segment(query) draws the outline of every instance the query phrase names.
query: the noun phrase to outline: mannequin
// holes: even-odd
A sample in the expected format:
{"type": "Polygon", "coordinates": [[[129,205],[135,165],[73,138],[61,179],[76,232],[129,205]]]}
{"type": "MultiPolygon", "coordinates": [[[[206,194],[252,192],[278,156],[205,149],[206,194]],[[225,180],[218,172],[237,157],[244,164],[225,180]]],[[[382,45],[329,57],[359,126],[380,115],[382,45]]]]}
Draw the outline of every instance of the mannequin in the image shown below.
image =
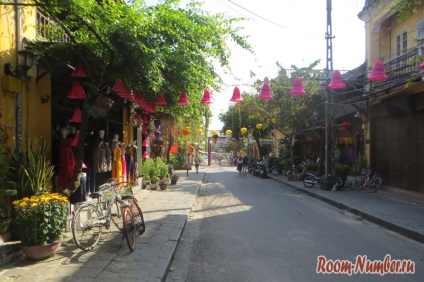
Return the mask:
{"type": "Polygon", "coordinates": [[[93,170],[95,174],[96,181],[96,185],[99,186],[105,183],[110,176],[109,175],[112,169],[112,156],[111,151],[108,143],[104,139],[105,131],[100,129],[98,133],[99,137],[97,139],[93,148],[93,170]]]}
{"type": "Polygon", "coordinates": [[[75,157],[71,147],[73,140],[74,139],[69,137],[69,133],[70,133],[68,128],[64,127],[61,130],[62,139],[60,143],[59,158],[59,172],[57,184],[57,189],[59,193],[61,191],[69,185],[73,175],[73,171],[75,164],[75,157]]]}
{"type": "Polygon", "coordinates": [[[115,134],[113,139],[112,140],[112,153],[113,157],[112,168],[112,178],[117,178],[121,176],[122,174],[122,156],[123,152],[119,146],[120,143],[118,139],[119,139],[119,135],[115,134]]]}
{"type": "Polygon", "coordinates": [[[132,144],[130,144],[126,147],[125,152],[126,167],[127,177],[127,181],[130,182],[134,182],[135,180],[135,164],[137,160],[137,154],[136,147],[132,144]]]}

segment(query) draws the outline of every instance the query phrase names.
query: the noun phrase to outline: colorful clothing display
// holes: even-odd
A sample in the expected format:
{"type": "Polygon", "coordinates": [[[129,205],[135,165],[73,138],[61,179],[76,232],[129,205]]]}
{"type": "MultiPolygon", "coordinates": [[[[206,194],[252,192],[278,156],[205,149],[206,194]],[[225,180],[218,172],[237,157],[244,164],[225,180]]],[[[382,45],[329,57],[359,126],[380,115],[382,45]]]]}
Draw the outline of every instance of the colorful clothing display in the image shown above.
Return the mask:
{"type": "Polygon", "coordinates": [[[73,143],[73,138],[66,138],[61,140],[60,144],[59,159],[59,172],[58,176],[57,189],[60,191],[65,188],[69,185],[72,178],[75,164],[75,157],[71,147],[72,141],[73,143]]]}

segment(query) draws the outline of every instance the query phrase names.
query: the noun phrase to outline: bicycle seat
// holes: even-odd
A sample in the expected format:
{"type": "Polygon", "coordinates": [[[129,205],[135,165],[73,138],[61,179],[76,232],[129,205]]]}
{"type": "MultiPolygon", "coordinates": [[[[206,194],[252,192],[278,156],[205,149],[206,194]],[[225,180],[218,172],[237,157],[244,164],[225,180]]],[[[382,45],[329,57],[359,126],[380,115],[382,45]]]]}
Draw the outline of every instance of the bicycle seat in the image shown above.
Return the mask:
{"type": "Polygon", "coordinates": [[[125,195],[121,197],[122,200],[133,199],[135,198],[134,195],[125,195]]]}
{"type": "Polygon", "coordinates": [[[96,199],[102,196],[102,193],[100,192],[94,192],[90,194],[90,197],[94,199],[96,199]]]}

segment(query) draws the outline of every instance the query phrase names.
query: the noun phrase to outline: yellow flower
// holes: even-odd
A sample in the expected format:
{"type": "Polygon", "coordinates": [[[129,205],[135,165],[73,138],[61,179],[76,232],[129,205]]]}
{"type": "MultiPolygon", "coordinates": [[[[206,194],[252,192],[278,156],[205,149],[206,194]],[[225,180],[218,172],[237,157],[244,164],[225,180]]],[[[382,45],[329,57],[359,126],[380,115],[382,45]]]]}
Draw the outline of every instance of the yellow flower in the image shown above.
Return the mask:
{"type": "Polygon", "coordinates": [[[21,205],[19,206],[23,207],[27,205],[26,202],[23,202],[19,204],[21,205]]]}
{"type": "Polygon", "coordinates": [[[17,205],[21,202],[18,200],[16,200],[12,202],[13,205],[17,205]]]}
{"type": "Polygon", "coordinates": [[[37,207],[39,205],[36,203],[32,203],[32,207],[37,207]]]}

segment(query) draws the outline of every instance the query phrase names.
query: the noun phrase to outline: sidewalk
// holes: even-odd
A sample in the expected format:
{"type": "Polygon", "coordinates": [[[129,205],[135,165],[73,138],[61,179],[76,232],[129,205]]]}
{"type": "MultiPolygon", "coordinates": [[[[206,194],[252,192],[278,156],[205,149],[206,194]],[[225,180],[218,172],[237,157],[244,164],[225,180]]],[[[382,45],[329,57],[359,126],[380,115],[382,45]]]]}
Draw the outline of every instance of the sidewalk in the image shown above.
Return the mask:
{"type": "Polygon", "coordinates": [[[190,212],[205,174],[202,168],[198,174],[192,171],[186,177],[186,172],[175,172],[181,177],[176,185],[169,185],[167,190],[163,191],[159,190],[155,191],[145,189],[135,188],[134,192],[139,201],[144,214],[146,225],[146,232],[137,238],[137,246],[135,251],[130,253],[126,241],[122,239],[122,235],[111,227],[107,233],[102,235],[100,242],[92,251],[84,252],[77,248],[74,242],[70,231],[66,232],[60,251],[52,257],[41,261],[33,261],[25,259],[23,255],[14,258],[8,263],[0,267],[0,280],[29,281],[126,281],[163,281],[170,265],[190,212]]]}
{"type": "Polygon", "coordinates": [[[348,180],[344,188],[338,191],[331,191],[321,190],[319,185],[315,184],[314,188],[306,188],[301,181],[288,181],[287,177],[283,175],[278,175],[268,174],[268,177],[280,183],[282,183],[299,192],[301,192],[326,202],[341,209],[346,210],[372,222],[424,244],[424,205],[411,201],[403,200],[377,193],[369,193],[365,191],[352,189],[348,180]]]}

